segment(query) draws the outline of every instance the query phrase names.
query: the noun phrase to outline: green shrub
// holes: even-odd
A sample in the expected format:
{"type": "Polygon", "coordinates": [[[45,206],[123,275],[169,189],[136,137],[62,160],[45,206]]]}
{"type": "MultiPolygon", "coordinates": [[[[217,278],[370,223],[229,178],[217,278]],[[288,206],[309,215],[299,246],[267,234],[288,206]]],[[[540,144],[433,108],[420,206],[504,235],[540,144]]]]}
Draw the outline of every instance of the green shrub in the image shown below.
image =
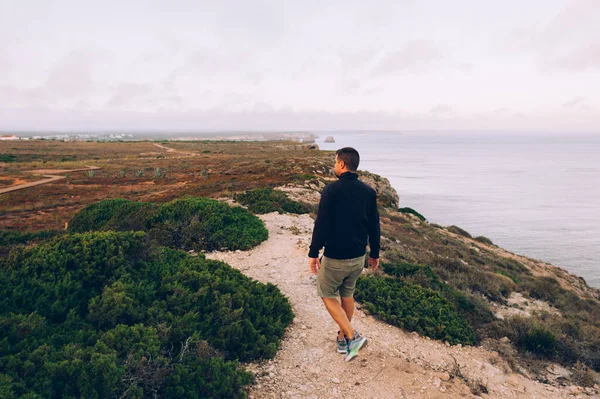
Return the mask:
{"type": "Polygon", "coordinates": [[[252,375],[238,368],[238,362],[274,357],[285,329],[294,318],[289,302],[274,285],[251,280],[226,264],[162,247],[152,247],[143,232],[95,232],[67,235],[12,254],[3,261],[0,277],[0,365],[3,397],[210,397],[219,398],[244,397],[243,387],[252,381],[252,375]]]}
{"type": "Polygon", "coordinates": [[[472,238],[471,234],[469,233],[465,230],[457,226],[453,225],[452,225],[445,228],[449,231],[458,235],[460,235],[467,238],[472,238]]]}
{"type": "Polygon", "coordinates": [[[478,236],[474,238],[477,241],[488,245],[492,245],[493,247],[494,243],[490,239],[484,236],[478,236]]]}
{"type": "Polygon", "coordinates": [[[506,320],[496,322],[495,331],[496,329],[496,337],[507,336],[519,348],[546,357],[553,358],[556,353],[558,346],[558,342],[556,337],[549,329],[542,325],[540,321],[534,318],[515,316],[506,320]]]}
{"type": "Polygon", "coordinates": [[[401,213],[407,214],[411,214],[416,216],[422,221],[426,221],[426,218],[422,215],[413,209],[408,207],[402,207],[404,208],[400,208],[397,210],[401,213]]]}
{"type": "Polygon", "coordinates": [[[308,181],[317,179],[317,176],[316,176],[312,174],[297,174],[290,177],[292,178],[290,179],[295,180],[308,181]]]}
{"type": "Polygon", "coordinates": [[[415,331],[435,339],[445,340],[451,343],[473,344],[476,340],[472,329],[464,318],[459,315],[454,305],[445,298],[439,292],[397,279],[371,275],[359,278],[357,282],[356,298],[368,312],[391,324],[410,331],[415,331]]]}
{"type": "Polygon", "coordinates": [[[226,204],[212,199],[193,197],[185,197],[163,204],[142,203],[121,199],[109,199],[88,206],[75,215],[69,225],[69,230],[73,232],[83,232],[97,230],[131,231],[129,230],[146,231],[151,240],[159,245],[188,250],[219,250],[223,249],[244,250],[254,247],[268,238],[268,233],[262,221],[245,209],[238,207],[230,207],[226,204]]]}
{"type": "Polygon", "coordinates": [[[261,189],[257,189],[249,190],[243,193],[234,195],[234,200],[244,205],[248,206],[248,209],[257,214],[263,214],[277,211],[280,213],[287,212],[297,214],[303,214],[308,212],[308,209],[301,204],[288,198],[284,192],[271,189],[273,188],[263,188],[261,189]]]}
{"type": "Polygon", "coordinates": [[[36,243],[56,236],[60,232],[54,231],[23,232],[13,231],[4,231],[0,230],[0,256],[6,256],[14,248],[21,245],[26,245],[32,243],[36,243]]]}
{"type": "Polygon", "coordinates": [[[524,285],[529,292],[530,297],[548,302],[553,303],[563,294],[564,290],[556,279],[552,277],[534,277],[527,281],[524,285]]]}
{"type": "Polygon", "coordinates": [[[557,340],[555,336],[549,331],[542,327],[536,326],[529,330],[522,338],[518,344],[522,345],[526,349],[537,354],[548,356],[553,355],[554,353],[557,340]]]}
{"type": "Polygon", "coordinates": [[[402,261],[396,261],[392,263],[382,262],[382,268],[386,274],[402,279],[406,282],[418,285],[438,292],[454,305],[460,315],[465,318],[473,329],[477,329],[489,323],[495,319],[493,314],[486,303],[469,293],[462,292],[443,282],[433,269],[427,265],[417,265],[402,261]]]}
{"type": "Polygon", "coordinates": [[[56,231],[48,231],[26,232],[0,230],[0,246],[6,246],[22,244],[27,244],[28,242],[35,241],[44,240],[53,237],[59,233],[56,231]]]}
{"type": "Polygon", "coordinates": [[[11,154],[0,154],[0,162],[5,162],[7,163],[16,161],[16,156],[11,154]]]}
{"type": "Polygon", "coordinates": [[[78,233],[96,230],[144,230],[147,222],[147,217],[141,217],[142,213],[141,210],[147,208],[156,209],[156,204],[136,202],[124,199],[108,199],[87,206],[83,209],[76,213],[69,223],[69,231],[78,233]],[[131,219],[137,221],[135,226],[131,226],[125,222],[131,219]],[[123,224],[127,224],[127,228],[120,229],[123,224]]]}

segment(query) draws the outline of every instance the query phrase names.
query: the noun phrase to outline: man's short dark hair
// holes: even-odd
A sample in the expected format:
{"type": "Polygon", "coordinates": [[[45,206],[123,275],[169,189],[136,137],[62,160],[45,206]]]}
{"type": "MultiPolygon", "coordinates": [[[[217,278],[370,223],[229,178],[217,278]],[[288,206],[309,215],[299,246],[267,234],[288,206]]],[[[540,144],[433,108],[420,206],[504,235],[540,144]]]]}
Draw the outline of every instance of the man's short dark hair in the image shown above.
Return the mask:
{"type": "Polygon", "coordinates": [[[359,152],[353,148],[349,147],[344,147],[336,151],[336,155],[339,161],[343,161],[347,167],[350,171],[357,171],[360,160],[359,152]]]}

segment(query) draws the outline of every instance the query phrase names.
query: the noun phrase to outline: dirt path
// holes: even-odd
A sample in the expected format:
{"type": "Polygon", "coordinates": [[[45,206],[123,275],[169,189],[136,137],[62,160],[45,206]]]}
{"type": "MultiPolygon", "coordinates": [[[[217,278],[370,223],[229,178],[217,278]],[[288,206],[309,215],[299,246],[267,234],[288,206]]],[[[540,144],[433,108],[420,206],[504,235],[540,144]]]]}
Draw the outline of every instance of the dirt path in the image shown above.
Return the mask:
{"type": "Polygon", "coordinates": [[[4,189],[0,189],[0,194],[6,193],[27,188],[52,182],[65,178],[65,176],[60,176],[54,175],[60,173],[67,173],[79,171],[96,170],[101,168],[97,167],[92,167],[94,166],[82,169],[75,169],[71,170],[65,169],[48,169],[34,170],[26,171],[26,173],[41,175],[46,179],[12,186],[4,189]]]}
{"type": "Polygon", "coordinates": [[[357,309],[352,324],[369,339],[369,343],[352,362],[344,362],[343,355],[336,353],[335,338],[337,327],[316,295],[315,280],[308,270],[307,259],[308,246],[314,221],[307,215],[281,215],[273,213],[261,216],[269,232],[269,239],[253,250],[245,252],[216,252],[208,254],[208,258],[225,261],[248,276],[265,283],[269,282],[278,286],[291,302],[296,318],[286,332],[279,351],[273,360],[244,365],[257,376],[257,383],[250,390],[250,398],[453,398],[474,397],[464,380],[448,376],[456,358],[463,374],[471,381],[480,380],[487,388],[490,394],[481,396],[495,398],[567,398],[572,391],[566,388],[562,390],[527,379],[520,375],[503,371],[509,368],[495,353],[480,348],[447,346],[440,342],[423,338],[381,322],[357,309]]]}
{"type": "Polygon", "coordinates": [[[166,150],[167,153],[173,153],[182,154],[191,157],[193,157],[199,155],[195,152],[190,152],[186,151],[178,150],[156,143],[154,143],[155,146],[161,149],[166,150]]]}

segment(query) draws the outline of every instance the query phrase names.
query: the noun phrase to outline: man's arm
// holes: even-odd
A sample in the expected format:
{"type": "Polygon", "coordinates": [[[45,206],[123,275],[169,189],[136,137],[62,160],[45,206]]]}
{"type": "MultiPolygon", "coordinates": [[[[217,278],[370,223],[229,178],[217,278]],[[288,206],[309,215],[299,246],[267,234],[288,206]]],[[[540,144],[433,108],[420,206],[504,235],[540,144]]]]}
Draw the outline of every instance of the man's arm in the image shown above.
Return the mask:
{"type": "Polygon", "coordinates": [[[370,251],[369,257],[373,259],[379,259],[380,245],[380,223],[378,210],[377,205],[377,198],[376,194],[372,196],[371,202],[369,206],[368,221],[368,231],[370,251]]]}
{"type": "Polygon", "coordinates": [[[309,253],[309,258],[317,258],[321,249],[325,244],[326,240],[329,214],[329,196],[327,187],[322,192],[319,204],[317,216],[315,221],[309,253]]]}

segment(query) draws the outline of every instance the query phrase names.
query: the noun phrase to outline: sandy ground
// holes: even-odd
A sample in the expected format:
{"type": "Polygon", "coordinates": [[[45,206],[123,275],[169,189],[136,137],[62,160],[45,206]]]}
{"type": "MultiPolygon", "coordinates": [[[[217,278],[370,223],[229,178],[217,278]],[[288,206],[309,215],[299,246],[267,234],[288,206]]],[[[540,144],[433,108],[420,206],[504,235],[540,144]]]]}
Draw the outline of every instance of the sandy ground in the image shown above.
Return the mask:
{"type": "Polygon", "coordinates": [[[368,344],[352,362],[345,362],[343,355],[336,353],[335,337],[338,328],[325,309],[321,299],[316,294],[315,280],[308,270],[307,253],[314,221],[307,215],[282,215],[273,213],[260,216],[269,231],[269,239],[251,251],[215,252],[208,254],[207,258],[225,261],[248,276],[264,283],[270,282],[278,286],[290,300],[296,317],[286,332],[279,351],[273,360],[243,365],[257,376],[257,382],[250,390],[250,398],[452,398],[475,397],[463,378],[451,378],[450,373],[456,360],[467,381],[479,381],[486,386],[489,393],[480,396],[494,398],[538,398],[589,397],[578,387],[566,387],[561,389],[530,380],[519,374],[514,374],[495,352],[476,347],[448,346],[441,342],[428,339],[381,322],[357,309],[353,321],[353,326],[369,339],[368,344]]]}

